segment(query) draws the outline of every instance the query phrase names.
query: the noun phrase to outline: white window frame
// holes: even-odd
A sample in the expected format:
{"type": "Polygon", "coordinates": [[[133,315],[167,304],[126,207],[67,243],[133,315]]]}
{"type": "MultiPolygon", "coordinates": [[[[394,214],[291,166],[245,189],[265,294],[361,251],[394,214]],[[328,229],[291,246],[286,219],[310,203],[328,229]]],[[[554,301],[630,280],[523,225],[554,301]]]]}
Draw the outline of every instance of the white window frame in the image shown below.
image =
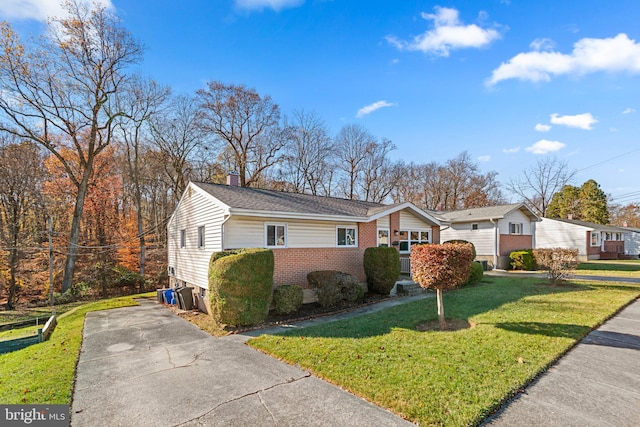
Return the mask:
{"type": "Polygon", "coordinates": [[[336,247],[344,248],[349,247],[353,248],[354,247],[358,247],[358,229],[357,225],[339,225],[337,226],[336,227],[336,234],[335,232],[336,240],[336,247]],[[345,237],[346,235],[346,230],[354,230],[354,244],[350,245],[344,244],[346,245],[340,245],[339,243],[339,239],[338,235],[340,229],[344,229],[345,231],[345,237]]]}
{"type": "Polygon", "coordinates": [[[179,234],[179,248],[186,248],[186,229],[182,228],[184,229],[180,229],[179,234]]]}
{"type": "Polygon", "coordinates": [[[286,223],[264,223],[264,242],[266,248],[284,248],[288,247],[288,228],[286,223]],[[275,241],[275,245],[268,245],[268,227],[275,227],[274,233],[275,241]],[[278,227],[283,227],[283,244],[279,245],[278,242],[278,236],[277,231],[278,227]]]}
{"type": "Polygon", "coordinates": [[[205,225],[200,225],[202,226],[198,226],[197,244],[197,248],[200,249],[204,249],[205,247],[205,225]]]}
{"type": "Polygon", "coordinates": [[[381,244],[380,241],[380,232],[382,231],[386,231],[387,235],[387,247],[391,247],[391,237],[390,230],[391,229],[382,227],[377,229],[377,245],[379,248],[381,244]]]}
{"type": "Polygon", "coordinates": [[[412,242],[417,242],[417,244],[431,243],[432,239],[432,230],[422,229],[411,229],[407,230],[401,230],[400,233],[407,232],[407,240],[399,240],[398,250],[400,254],[407,254],[411,253],[412,242]],[[411,240],[411,232],[418,232],[418,240],[411,240]],[[402,245],[402,242],[407,242],[408,250],[400,250],[400,246],[402,245]],[[425,241],[422,238],[422,233],[427,233],[428,237],[425,241]]]}
{"type": "Polygon", "coordinates": [[[477,223],[472,223],[471,226],[471,230],[474,231],[478,231],[479,229],[479,224],[477,223]]]}
{"type": "Polygon", "coordinates": [[[595,247],[600,246],[600,239],[601,241],[600,232],[598,231],[593,231],[591,232],[590,241],[590,245],[591,247],[595,247]],[[596,241],[594,245],[594,236],[596,241]]]}
{"type": "Polygon", "coordinates": [[[514,235],[522,235],[523,233],[523,223],[511,223],[510,221],[509,226],[509,234],[514,235]]]}

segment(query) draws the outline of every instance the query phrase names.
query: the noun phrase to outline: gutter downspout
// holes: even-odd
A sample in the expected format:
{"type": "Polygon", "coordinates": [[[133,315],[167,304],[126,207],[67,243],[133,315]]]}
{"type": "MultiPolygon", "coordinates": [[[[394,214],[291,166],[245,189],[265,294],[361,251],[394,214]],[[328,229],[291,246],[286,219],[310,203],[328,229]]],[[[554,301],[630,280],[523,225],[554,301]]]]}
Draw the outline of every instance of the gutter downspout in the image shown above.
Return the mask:
{"type": "Polygon", "coordinates": [[[230,219],[232,215],[230,211],[225,216],[221,224],[220,225],[220,231],[221,237],[220,235],[221,246],[220,250],[222,251],[225,250],[225,239],[224,226],[226,222],[230,219]]]}
{"type": "Polygon", "coordinates": [[[498,224],[493,220],[495,219],[490,218],[489,220],[494,226],[494,252],[493,259],[494,269],[497,269],[497,264],[499,249],[498,228],[498,224]]]}

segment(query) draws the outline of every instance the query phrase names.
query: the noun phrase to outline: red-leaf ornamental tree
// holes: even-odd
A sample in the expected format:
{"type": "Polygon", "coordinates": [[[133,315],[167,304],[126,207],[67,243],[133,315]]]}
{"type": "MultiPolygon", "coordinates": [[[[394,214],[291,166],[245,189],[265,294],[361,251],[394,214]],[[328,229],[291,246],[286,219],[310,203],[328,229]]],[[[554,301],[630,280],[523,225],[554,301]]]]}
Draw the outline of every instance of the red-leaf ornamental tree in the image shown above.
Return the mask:
{"type": "Polygon", "coordinates": [[[470,243],[445,243],[436,245],[419,245],[411,247],[411,263],[414,280],[424,288],[435,288],[437,292],[437,300],[439,323],[442,330],[447,328],[445,320],[442,294],[442,290],[455,288],[466,282],[470,274],[473,260],[473,253],[470,243]]]}

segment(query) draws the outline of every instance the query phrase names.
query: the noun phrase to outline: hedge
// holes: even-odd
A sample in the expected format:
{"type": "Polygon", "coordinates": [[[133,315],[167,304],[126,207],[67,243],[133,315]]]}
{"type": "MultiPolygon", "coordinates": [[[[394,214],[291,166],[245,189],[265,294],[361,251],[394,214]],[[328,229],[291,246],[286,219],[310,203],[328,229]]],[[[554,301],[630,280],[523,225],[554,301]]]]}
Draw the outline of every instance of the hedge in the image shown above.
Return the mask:
{"type": "Polygon", "coordinates": [[[535,263],[532,249],[516,251],[511,252],[509,256],[511,269],[516,270],[522,270],[531,271],[535,270],[535,263]]]}
{"type": "Polygon", "coordinates": [[[363,263],[367,281],[369,292],[385,295],[388,295],[395,284],[400,274],[401,267],[399,253],[394,247],[372,247],[365,250],[363,263]]]}
{"type": "Polygon", "coordinates": [[[266,318],[272,298],[274,263],[273,251],[266,249],[242,249],[212,253],[209,269],[209,283],[211,314],[217,323],[230,326],[245,326],[259,324],[266,318]]]}
{"type": "Polygon", "coordinates": [[[283,315],[295,313],[302,305],[304,295],[303,290],[301,287],[294,285],[281,285],[274,290],[273,297],[274,308],[277,314],[283,315]]]}
{"type": "Polygon", "coordinates": [[[483,265],[479,262],[475,260],[472,264],[471,272],[469,276],[469,278],[465,283],[465,285],[470,285],[481,281],[483,277],[484,273],[483,265]]]}

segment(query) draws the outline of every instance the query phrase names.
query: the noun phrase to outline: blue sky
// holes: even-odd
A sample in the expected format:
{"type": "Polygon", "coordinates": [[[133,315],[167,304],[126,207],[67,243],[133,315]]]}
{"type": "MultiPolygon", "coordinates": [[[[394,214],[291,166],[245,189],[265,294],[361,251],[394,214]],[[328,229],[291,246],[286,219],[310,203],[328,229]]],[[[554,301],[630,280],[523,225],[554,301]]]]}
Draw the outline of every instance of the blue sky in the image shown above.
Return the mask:
{"type": "MultiPolygon", "coordinates": [[[[142,72],[180,92],[191,93],[211,80],[244,84],[272,97],[286,114],[296,109],[314,111],[326,121],[334,135],[344,124],[359,123],[379,137],[390,138],[397,147],[392,158],[420,162],[443,162],[467,150],[483,171],[497,171],[501,182],[517,177],[542,156],[554,156],[578,171],[574,185],[593,178],[621,203],[640,200],[640,4],[637,0],[531,1],[517,0],[453,1],[263,0],[101,0],[117,10],[125,27],[147,47],[142,72]]],[[[45,15],[59,13],[53,0],[3,0],[0,6],[0,19],[8,20],[23,33],[37,31],[45,15]]]]}

